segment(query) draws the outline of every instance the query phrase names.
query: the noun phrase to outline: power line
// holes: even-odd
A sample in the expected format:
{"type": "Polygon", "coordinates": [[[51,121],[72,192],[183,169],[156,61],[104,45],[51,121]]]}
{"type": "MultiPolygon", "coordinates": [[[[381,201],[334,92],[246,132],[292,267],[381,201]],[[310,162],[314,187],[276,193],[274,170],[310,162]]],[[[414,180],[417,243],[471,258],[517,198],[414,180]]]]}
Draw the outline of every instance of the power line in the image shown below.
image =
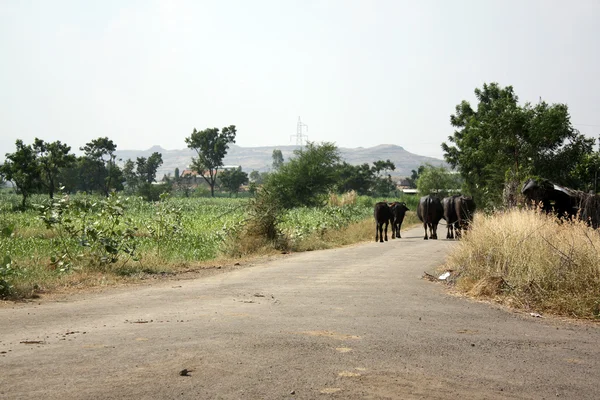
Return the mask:
{"type": "Polygon", "coordinates": [[[303,128],[307,128],[305,129],[308,130],[308,126],[305,124],[301,122],[300,116],[298,117],[297,128],[297,134],[295,135],[290,135],[291,137],[295,137],[296,139],[296,144],[300,146],[303,146],[303,140],[304,138],[308,139],[308,135],[305,135],[301,132],[303,132],[303,128]]]}

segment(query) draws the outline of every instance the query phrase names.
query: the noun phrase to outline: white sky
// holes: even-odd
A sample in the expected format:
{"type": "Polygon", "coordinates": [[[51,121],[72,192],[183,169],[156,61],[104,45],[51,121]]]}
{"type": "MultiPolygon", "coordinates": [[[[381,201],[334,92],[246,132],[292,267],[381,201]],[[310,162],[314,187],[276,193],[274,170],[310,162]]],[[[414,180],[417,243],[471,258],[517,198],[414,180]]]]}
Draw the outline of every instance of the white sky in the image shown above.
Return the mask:
{"type": "Polygon", "coordinates": [[[453,131],[448,118],[462,99],[474,102],[473,90],[488,81],[513,86],[521,101],[567,103],[576,128],[591,138],[600,135],[600,0],[548,1],[405,1],[219,0],[211,1],[39,0],[0,0],[0,159],[13,150],[18,137],[31,144],[34,138],[68,143],[74,151],[96,137],[109,136],[120,149],[146,149],[156,144],[168,149],[186,148],[184,140],[194,129],[237,125],[238,146],[293,145],[298,115],[308,126],[309,141],[332,141],[341,147],[366,147],[393,143],[420,155],[442,157],[440,145],[453,131]]]}

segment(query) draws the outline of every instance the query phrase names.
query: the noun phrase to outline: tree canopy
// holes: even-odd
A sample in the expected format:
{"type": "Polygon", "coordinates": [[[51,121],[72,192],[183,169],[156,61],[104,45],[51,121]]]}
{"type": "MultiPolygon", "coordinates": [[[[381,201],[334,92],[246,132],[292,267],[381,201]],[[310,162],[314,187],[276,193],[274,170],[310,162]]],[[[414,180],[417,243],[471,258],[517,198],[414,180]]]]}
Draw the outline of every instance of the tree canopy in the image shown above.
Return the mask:
{"type": "Polygon", "coordinates": [[[14,183],[18,191],[22,196],[22,205],[24,208],[28,198],[34,193],[38,191],[41,185],[41,174],[37,160],[37,156],[36,152],[31,145],[25,145],[22,140],[18,139],[15,144],[17,150],[13,153],[7,153],[5,163],[0,168],[0,172],[5,179],[14,183]]]}
{"type": "Polygon", "coordinates": [[[48,192],[50,198],[53,198],[55,192],[58,188],[58,184],[57,180],[61,169],[70,167],[75,163],[76,159],[75,155],[70,153],[71,147],[58,141],[50,143],[45,142],[41,139],[35,138],[33,148],[37,155],[37,159],[39,166],[41,178],[41,182],[48,192]]]}
{"type": "Polygon", "coordinates": [[[416,183],[418,191],[421,196],[432,194],[441,198],[445,197],[454,192],[455,193],[461,188],[461,179],[459,175],[450,171],[446,168],[442,166],[437,167],[430,164],[426,164],[419,168],[420,173],[419,174],[416,183]]]}
{"type": "Polygon", "coordinates": [[[281,150],[275,149],[274,149],[272,153],[272,157],[273,161],[272,164],[273,170],[277,171],[281,166],[284,162],[284,159],[281,150]]]}
{"type": "Polygon", "coordinates": [[[573,173],[576,167],[586,155],[592,151],[593,139],[584,138],[571,124],[567,104],[548,104],[542,101],[534,105],[527,103],[521,106],[512,86],[502,87],[495,82],[474,90],[478,103],[475,109],[465,100],[456,106],[456,111],[450,118],[451,125],[456,128],[448,143],[442,143],[445,160],[460,172],[468,191],[475,196],[478,202],[485,201],[488,205],[499,204],[506,180],[522,181],[529,176],[540,176],[577,189],[581,184],[573,173]]]}
{"type": "Polygon", "coordinates": [[[223,159],[227,153],[230,143],[235,143],[236,128],[233,124],[228,127],[224,127],[220,132],[218,128],[209,128],[198,132],[194,127],[192,134],[185,139],[188,148],[192,149],[196,152],[197,157],[192,159],[192,164],[194,168],[204,179],[209,184],[212,196],[214,197],[214,187],[216,182],[218,170],[223,166],[223,159]]]}
{"type": "Polygon", "coordinates": [[[299,206],[319,206],[323,204],[326,196],[335,186],[337,179],[337,172],[336,168],[341,159],[338,148],[332,143],[326,142],[319,144],[309,141],[305,147],[294,151],[294,156],[281,166],[278,171],[270,174],[265,184],[267,191],[278,197],[278,203],[287,208],[293,208],[299,206]]]}
{"type": "Polygon", "coordinates": [[[222,171],[219,175],[219,179],[222,185],[230,194],[230,196],[238,192],[239,192],[241,185],[248,183],[249,179],[248,174],[242,171],[241,167],[236,168],[222,171]]]}

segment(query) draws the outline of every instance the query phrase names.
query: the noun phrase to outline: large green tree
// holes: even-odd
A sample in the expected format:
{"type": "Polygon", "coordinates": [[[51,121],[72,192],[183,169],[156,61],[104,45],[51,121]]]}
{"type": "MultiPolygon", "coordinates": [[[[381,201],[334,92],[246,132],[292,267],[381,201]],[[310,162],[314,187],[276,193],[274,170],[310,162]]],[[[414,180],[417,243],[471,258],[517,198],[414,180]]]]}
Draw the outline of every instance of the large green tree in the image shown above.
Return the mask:
{"type": "Polygon", "coordinates": [[[92,186],[88,190],[98,190],[108,196],[111,190],[122,190],[124,180],[123,173],[116,163],[116,153],[117,146],[112,140],[107,137],[100,137],[89,142],[84,146],[79,148],[84,152],[86,160],[83,160],[80,165],[84,169],[87,174],[82,176],[91,181],[92,185],[83,184],[85,186],[92,186]]]}
{"type": "Polygon", "coordinates": [[[50,198],[53,198],[54,193],[58,187],[58,177],[61,170],[73,166],[76,160],[76,156],[70,153],[71,147],[58,141],[50,143],[45,142],[41,139],[35,138],[33,148],[37,155],[37,161],[39,165],[42,185],[46,188],[50,198]]]}
{"type": "Polygon", "coordinates": [[[495,82],[476,89],[477,107],[473,108],[469,102],[463,101],[456,106],[456,112],[450,118],[451,124],[456,130],[447,143],[442,143],[445,161],[458,170],[464,179],[468,191],[473,194],[479,203],[485,205],[498,205],[501,201],[503,188],[506,180],[522,181],[529,176],[540,176],[576,189],[579,183],[573,173],[577,165],[592,150],[593,140],[586,138],[572,127],[568,107],[564,104],[548,104],[541,101],[535,104],[526,103],[522,106],[518,104],[518,98],[511,86],[502,87],[495,82]]]}
{"type": "Polygon", "coordinates": [[[264,185],[265,191],[278,198],[276,202],[286,208],[293,208],[299,206],[320,206],[324,204],[328,193],[333,190],[337,182],[337,167],[341,159],[338,148],[332,143],[327,142],[318,144],[309,141],[305,147],[294,151],[294,156],[281,166],[278,171],[270,174],[264,185]]]}
{"type": "Polygon", "coordinates": [[[450,171],[446,168],[442,166],[437,167],[430,164],[426,164],[419,168],[420,172],[416,184],[420,195],[423,196],[431,194],[443,198],[454,192],[454,193],[461,188],[461,179],[459,175],[450,171]]]}
{"type": "Polygon", "coordinates": [[[336,191],[339,193],[344,193],[352,191],[356,191],[360,195],[371,195],[374,184],[375,180],[374,172],[367,162],[359,165],[353,165],[343,161],[337,168],[338,177],[336,184],[336,191]]]}
{"type": "Polygon", "coordinates": [[[232,125],[228,127],[224,127],[220,132],[218,128],[210,128],[200,131],[194,129],[191,135],[185,141],[188,147],[196,152],[197,157],[192,159],[192,164],[194,168],[204,179],[210,187],[212,197],[214,197],[214,188],[219,170],[223,165],[223,159],[227,153],[230,143],[235,143],[236,131],[236,127],[232,125]]]}
{"type": "Polygon", "coordinates": [[[232,195],[238,193],[241,186],[248,183],[249,179],[248,174],[242,171],[241,167],[236,168],[222,171],[219,175],[219,179],[223,188],[224,188],[232,195]]]}
{"type": "Polygon", "coordinates": [[[155,152],[147,158],[143,157],[138,157],[136,162],[137,166],[137,174],[141,182],[150,183],[155,182],[157,170],[163,162],[161,153],[155,152]]]}
{"type": "Polygon", "coordinates": [[[22,140],[18,139],[15,144],[16,146],[16,151],[5,155],[6,159],[4,164],[0,166],[0,174],[7,180],[13,182],[16,187],[18,193],[22,194],[22,207],[24,208],[27,200],[33,193],[37,193],[41,186],[41,174],[36,152],[31,145],[25,145],[22,140]]]}

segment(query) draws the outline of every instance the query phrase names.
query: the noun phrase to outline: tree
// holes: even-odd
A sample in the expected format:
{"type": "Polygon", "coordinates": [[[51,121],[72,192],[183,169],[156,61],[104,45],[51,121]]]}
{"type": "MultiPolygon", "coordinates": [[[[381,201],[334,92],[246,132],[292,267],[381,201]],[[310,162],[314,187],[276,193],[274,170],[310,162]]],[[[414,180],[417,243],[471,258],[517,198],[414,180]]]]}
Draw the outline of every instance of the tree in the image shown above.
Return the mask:
{"type": "Polygon", "coordinates": [[[122,189],[124,180],[122,172],[115,162],[116,158],[115,153],[117,146],[114,142],[106,137],[100,137],[89,142],[84,146],[79,149],[84,151],[85,156],[88,160],[84,163],[87,170],[88,174],[84,175],[87,179],[91,179],[94,184],[91,189],[102,191],[107,197],[112,189],[118,190],[122,189]]]}
{"type": "Polygon", "coordinates": [[[241,167],[237,167],[239,168],[228,170],[222,171],[219,175],[219,179],[222,185],[230,194],[230,196],[238,192],[242,184],[247,184],[249,180],[247,173],[242,171],[241,167]]]}
{"type": "Polygon", "coordinates": [[[161,153],[155,152],[151,156],[146,159],[145,157],[138,157],[136,162],[137,166],[137,172],[138,178],[141,182],[150,183],[155,182],[157,170],[163,162],[161,153]]]}
{"type": "Polygon", "coordinates": [[[423,196],[431,194],[438,196],[440,199],[447,196],[452,192],[458,190],[461,186],[461,180],[458,174],[452,172],[442,166],[436,167],[430,164],[425,164],[421,173],[420,173],[417,182],[417,187],[420,195],[423,196]]]}
{"type": "Polygon", "coordinates": [[[502,89],[497,83],[483,84],[483,89],[475,88],[475,94],[478,101],[477,108],[473,109],[467,101],[462,101],[456,108],[456,113],[450,116],[450,122],[456,129],[453,135],[449,137],[449,144],[442,143],[445,159],[452,167],[457,169],[464,179],[469,192],[473,194],[479,204],[496,205],[500,204],[506,179],[522,181],[531,176],[540,176],[577,189],[578,182],[573,173],[576,167],[592,149],[593,139],[587,139],[572,127],[567,105],[563,104],[550,105],[541,101],[535,105],[527,103],[523,106],[518,106],[518,98],[510,85],[502,89]]]}
{"type": "Polygon", "coordinates": [[[277,171],[283,164],[284,163],[284,159],[281,151],[282,150],[274,149],[272,153],[273,164],[272,162],[272,164],[273,170],[277,171]]]}
{"type": "Polygon", "coordinates": [[[375,182],[374,172],[370,166],[366,163],[359,165],[353,165],[343,162],[337,168],[338,177],[336,185],[336,191],[339,193],[345,193],[354,190],[360,195],[370,195],[375,182]]]}
{"type": "Polygon", "coordinates": [[[384,161],[380,160],[374,162],[372,168],[374,179],[373,191],[380,195],[386,195],[395,190],[396,190],[396,186],[392,180],[390,172],[395,170],[395,164],[389,160],[384,161]]]}
{"type": "Polygon", "coordinates": [[[309,141],[305,147],[294,151],[294,157],[280,167],[279,171],[271,173],[263,186],[265,191],[278,198],[274,201],[286,208],[293,208],[299,206],[323,206],[327,195],[334,187],[337,182],[337,168],[341,159],[338,148],[332,143],[325,142],[319,145],[309,141]]]}
{"type": "Polygon", "coordinates": [[[575,178],[580,182],[580,187],[582,191],[597,193],[599,188],[600,170],[600,152],[595,152],[586,155],[580,163],[576,166],[574,174],[575,178]]]}
{"type": "Polygon", "coordinates": [[[223,166],[223,159],[227,152],[230,143],[235,143],[236,127],[232,125],[228,127],[224,127],[220,132],[218,128],[209,128],[202,131],[197,131],[195,127],[191,136],[185,139],[188,148],[193,149],[196,153],[198,157],[192,159],[192,165],[210,186],[211,196],[214,197],[214,188],[219,168],[223,166]]]}
{"type": "Polygon", "coordinates": [[[174,173],[174,179],[176,183],[178,183],[180,179],[180,171],[178,167],[176,167],[174,173]]]}
{"type": "Polygon", "coordinates": [[[135,169],[137,165],[129,158],[125,163],[123,167],[123,175],[125,182],[126,187],[132,192],[135,192],[139,184],[139,179],[135,169]]]}
{"type": "Polygon", "coordinates": [[[258,184],[258,185],[262,184],[267,180],[270,173],[268,172],[261,172],[254,170],[250,173],[249,177],[249,181],[252,183],[258,184]]]}
{"type": "Polygon", "coordinates": [[[33,148],[36,153],[39,165],[42,185],[47,189],[50,198],[53,198],[54,193],[57,188],[57,180],[61,169],[70,167],[76,162],[76,156],[70,153],[71,147],[58,141],[47,143],[40,139],[35,138],[33,148]]]}
{"type": "Polygon", "coordinates": [[[411,176],[407,178],[408,184],[409,182],[409,187],[415,189],[417,188],[417,181],[419,176],[423,171],[425,167],[424,165],[420,165],[417,170],[411,170],[411,176]]]}
{"type": "Polygon", "coordinates": [[[36,152],[31,145],[26,145],[19,138],[16,142],[16,151],[13,153],[7,153],[5,163],[0,168],[0,173],[5,179],[14,183],[18,191],[22,196],[22,207],[25,208],[27,198],[38,191],[41,185],[41,175],[36,152]]]}

